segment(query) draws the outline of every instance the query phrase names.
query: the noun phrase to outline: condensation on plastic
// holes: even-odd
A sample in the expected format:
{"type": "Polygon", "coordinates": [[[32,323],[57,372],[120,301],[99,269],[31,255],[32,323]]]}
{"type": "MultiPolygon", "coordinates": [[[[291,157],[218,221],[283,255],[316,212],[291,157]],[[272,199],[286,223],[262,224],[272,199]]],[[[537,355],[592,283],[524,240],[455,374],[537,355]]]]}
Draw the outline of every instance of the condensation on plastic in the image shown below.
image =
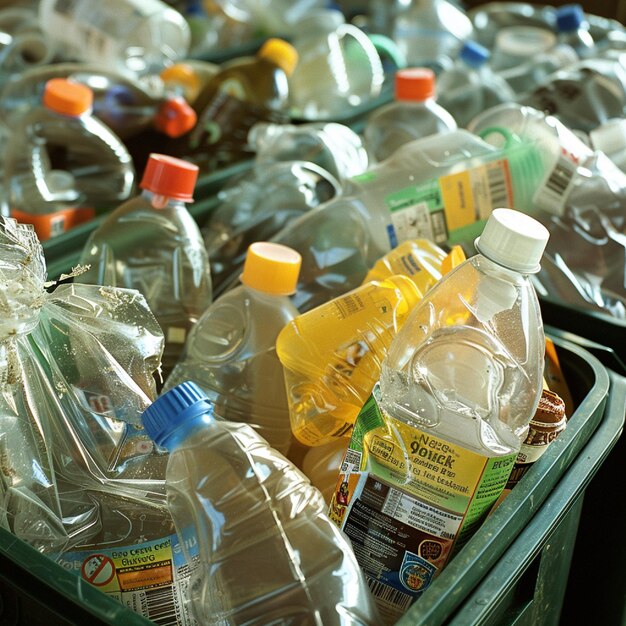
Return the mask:
{"type": "Polygon", "coordinates": [[[471,122],[468,128],[479,134],[493,125],[503,125],[535,145],[542,158],[545,179],[538,187],[532,203],[534,207],[533,215],[547,227],[551,234],[542,263],[542,270],[535,278],[535,285],[540,295],[552,297],[568,304],[606,313],[621,319],[626,318],[626,223],[624,217],[626,206],[626,175],[604,153],[592,150],[556,118],[531,107],[508,103],[486,111],[471,122]]]}
{"type": "Polygon", "coordinates": [[[153,372],[158,368],[163,347],[163,334],[142,296],[137,291],[60,283],[52,293],[47,292],[45,261],[32,227],[8,218],[0,218],[0,431],[0,524],[41,551],[56,554],[76,546],[100,542],[115,544],[129,535],[138,509],[137,502],[141,502],[145,522],[167,519],[164,497],[165,454],[154,446],[139,425],[141,413],[156,396],[153,372]]]}

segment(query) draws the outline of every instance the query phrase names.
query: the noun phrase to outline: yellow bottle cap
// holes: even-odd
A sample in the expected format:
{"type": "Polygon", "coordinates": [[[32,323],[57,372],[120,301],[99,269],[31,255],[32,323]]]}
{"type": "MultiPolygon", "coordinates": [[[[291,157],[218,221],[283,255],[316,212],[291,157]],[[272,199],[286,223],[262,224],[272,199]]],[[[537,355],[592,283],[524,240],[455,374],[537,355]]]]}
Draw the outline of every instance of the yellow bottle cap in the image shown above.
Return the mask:
{"type": "Polygon", "coordinates": [[[446,274],[464,261],[466,260],[466,256],[462,248],[458,245],[454,245],[448,254],[444,259],[441,266],[442,272],[442,276],[446,274]]]}
{"type": "Polygon", "coordinates": [[[396,311],[398,316],[404,316],[413,309],[418,302],[422,299],[423,295],[421,291],[411,278],[401,274],[397,274],[389,277],[384,281],[392,284],[399,290],[403,297],[401,301],[398,304],[396,311]]]}
{"type": "Polygon", "coordinates": [[[268,294],[277,295],[289,295],[295,292],[297,285],[302,259],[299,253],[285,245],[268,242],[255,242],[248,247],[241,279],[242,283],[249,287],[268,294]]]}
{"type": "Polygon", "coordinates": [[[298,54],[295,48],[288,42],[278,38],[269,38],[262,46],[256,55],[261,58],[269,59],[282,69],[289,76],[293,73],[298,61],[298,54]]]}
{"type": "Polygon", "coordinates": [[[160,77],[164,83],[173,83],[179,85],[188,93],[197,95],[200,88],[200,81],[195,70],[189,64],[183,63],[178,63],[168,67],[161,71],[160,77]]]}

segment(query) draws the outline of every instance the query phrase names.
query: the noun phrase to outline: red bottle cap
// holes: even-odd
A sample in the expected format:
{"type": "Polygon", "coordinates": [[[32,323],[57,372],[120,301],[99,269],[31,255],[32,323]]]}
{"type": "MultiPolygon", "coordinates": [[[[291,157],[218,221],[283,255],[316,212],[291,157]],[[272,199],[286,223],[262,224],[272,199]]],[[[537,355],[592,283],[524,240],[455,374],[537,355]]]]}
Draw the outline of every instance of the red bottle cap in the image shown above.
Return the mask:
{"type": "Polygon", "coordinates": [[[153,153],[149,157],[140,185],[141,188],[152,192],[156,194],[188,202],[193,202],[193,193],[198,175],[198,166],[180,159],[166,155],[153,153]]]}
{"type": "Polygon", "coordinates": [[[174,97],[166,100],[159,108],[155,116],[154,121],[155,128],[159,131],[170,137],[175,138],[182,136],[193,128],[197,121],[197,115],[194,109],[181,97],[174,97]]]}
{"type": "Polygon", "coordinates": [[[422,101],[434,96],[435,92],[435,75],[433,71],[427,68],[409,68],[398,70],[395,77],[395,100],[422,101]]]}

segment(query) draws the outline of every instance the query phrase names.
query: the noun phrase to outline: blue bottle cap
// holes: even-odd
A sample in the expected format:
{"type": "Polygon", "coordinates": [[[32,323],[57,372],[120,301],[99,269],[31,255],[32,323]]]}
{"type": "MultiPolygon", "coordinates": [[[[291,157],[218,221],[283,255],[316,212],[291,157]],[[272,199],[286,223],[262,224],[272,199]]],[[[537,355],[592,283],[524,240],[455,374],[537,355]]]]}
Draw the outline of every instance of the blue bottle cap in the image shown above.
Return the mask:
{"type": "Polygon", "coordinates": [[[465,41],[459,55],[463,61],[472,67],[481,67],[489,58],[490,54],[488,49],[474,41],[465,41]]]}
{"type": "Polygon", "coordinates": [[[565,5],[557,8],[556,13],[556,24],[559,32],[568,32],[579,29],[585,18],[582,6],[578,4],[573,4],[571,5],[565,5]]]}
{"type": "Polygon", "coordinates": [[[147,433],[158,445],[166,447],[165,442],[177,428],[186,422],[200,415],[213,412],[213,406],[204,391],[195,383],[188,381],[179,384],[155,400],[142,414],[142,422],[147,433]]]}

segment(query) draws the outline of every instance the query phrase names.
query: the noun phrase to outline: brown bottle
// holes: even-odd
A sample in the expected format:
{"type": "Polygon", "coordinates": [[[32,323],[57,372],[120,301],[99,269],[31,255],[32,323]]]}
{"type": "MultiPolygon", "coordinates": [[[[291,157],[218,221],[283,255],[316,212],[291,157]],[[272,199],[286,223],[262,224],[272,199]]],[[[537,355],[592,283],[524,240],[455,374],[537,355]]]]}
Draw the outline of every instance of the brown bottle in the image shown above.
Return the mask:
{"type": "Polygon", "coordinates": [[[289,101],[288,78],[297,64],[297,51],[286,41],[274,38],[266,41],[254,57],[240,57],[224,64],[219,72],[208,83],[195,100],[193,105],[198,114],[198,122],[192,132],[185,137],[187,156],[204,169],[213,169],[253,155],[247,144],[248,131],[255,123],[261,121],[284,123],[288,120],[287,110],[289,101]]]}

